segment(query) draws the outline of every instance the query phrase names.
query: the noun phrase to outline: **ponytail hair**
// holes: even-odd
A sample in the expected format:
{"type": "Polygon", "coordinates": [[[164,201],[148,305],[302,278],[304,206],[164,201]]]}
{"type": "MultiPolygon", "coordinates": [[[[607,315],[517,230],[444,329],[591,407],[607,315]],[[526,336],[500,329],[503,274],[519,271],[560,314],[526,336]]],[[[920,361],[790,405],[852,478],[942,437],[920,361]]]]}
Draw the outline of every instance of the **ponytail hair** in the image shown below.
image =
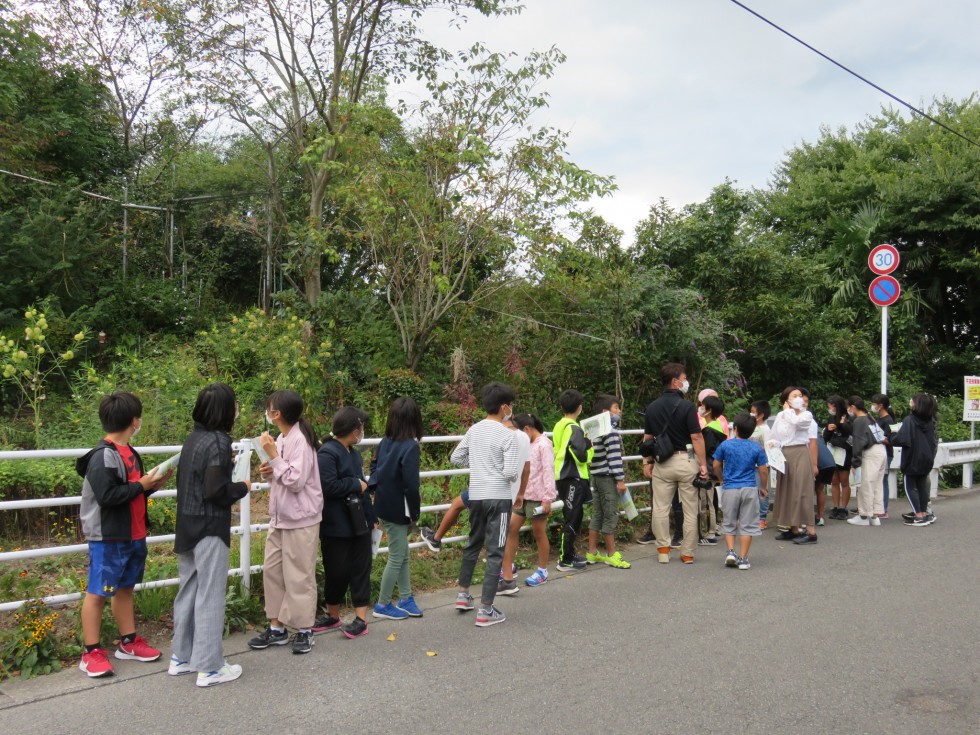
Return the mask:
{"type": "Polygon", "coordinates": [[[525,413],[516,415],[512,419],[518,429],[522,430],[528,427],[532,427],[540,433],[544,434],[544,427],[541,421],[536,415],[525,413]]]}
{"type": "Polygon", "coordinates": [[[295,390],[278,390],[269,396],[267,403],[267,408],[279,411],[283,420],[291,426],[298,426],[310,446],[314,451],[319,448],[320,443],[312,426],[303,416],[304,403],[301,397],[295,390]]]}

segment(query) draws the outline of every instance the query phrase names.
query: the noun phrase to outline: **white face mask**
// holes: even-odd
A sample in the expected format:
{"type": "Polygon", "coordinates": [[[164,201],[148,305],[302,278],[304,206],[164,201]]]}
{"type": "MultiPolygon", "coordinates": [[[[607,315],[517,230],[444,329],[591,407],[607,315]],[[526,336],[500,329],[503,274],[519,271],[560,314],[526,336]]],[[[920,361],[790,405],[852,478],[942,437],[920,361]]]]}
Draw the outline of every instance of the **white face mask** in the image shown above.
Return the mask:
{"type": "Polygon", "coordinates": [[[758,415],[754,413],[751,413],[750,416],[754,421],[757,421],[758,419],[758,415]]]}
{"type": "Polygon", "coordinates": [[[698,408],[698,414],[703,417],[707,414],[707,409],[702,406],[698,408]]]}
{"type": "Polygon", "coordinates": [[[790,405],[792,409],[798,410],[803,409],[804,405],[803,397],[797,397],[790,400],[790,405]]]}
{"type": "Polygon", "coordinates": [[[361,432],[355,436],[354,445],[358,444],[362,442],[364,436],[363,432],[361,432]]]}
{"type": "Polygon", "coordinates": [[[873,404],[871,408],[874,413],[879,413],[881,409],[881,405],[875,405],[873,404]]]}
{"type": "Polygon", "coordinates": [[[681,390],[682,394],[686,394],[690,388],[690,384],[688,380],[684,380],[682,383],[680,390],[681,390]]]}
{"type": "Polygon", "coordinates": [[[274,425],[274,421],[272,419],[269,415],[268,411],[266,411],[265,414],[265,420],[268,425],[274,425]]]}
{"type": "Polygon", "coordinates": [[[140,432],[142,423],[140,419],[140,423],[137,425],[132,434],[131,437],[134,437],[140,432]]]}

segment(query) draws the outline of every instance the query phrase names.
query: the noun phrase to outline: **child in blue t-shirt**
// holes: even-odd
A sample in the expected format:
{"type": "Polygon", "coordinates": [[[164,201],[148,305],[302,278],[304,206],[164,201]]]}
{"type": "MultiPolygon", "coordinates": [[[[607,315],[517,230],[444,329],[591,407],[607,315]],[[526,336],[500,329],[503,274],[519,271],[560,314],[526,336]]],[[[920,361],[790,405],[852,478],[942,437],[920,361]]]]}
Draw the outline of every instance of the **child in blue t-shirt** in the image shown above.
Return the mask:
{"type": "Polygon", "coordinates": [[[767,497],[768,470],[766,453],[761,446],[750,439],[756,427],[756,421],[747,413],[742,412],[733,421],[736,431],[736,437],[722,442],[716,450],[713,459],[713,468],[716,477],[724,478],[721,488],[721,503],[723,514],[723,532],[727,547],[725,566],[746,570],[750,568],[748,557],[752,537],[761,534],[760,521],[760,497],[767,497]],[[740,552],[736,555],[734,548],[736,532],[740,537],[740,552]],[[759,474],[759,487],[755,486],[757,470],[759,474]]]}

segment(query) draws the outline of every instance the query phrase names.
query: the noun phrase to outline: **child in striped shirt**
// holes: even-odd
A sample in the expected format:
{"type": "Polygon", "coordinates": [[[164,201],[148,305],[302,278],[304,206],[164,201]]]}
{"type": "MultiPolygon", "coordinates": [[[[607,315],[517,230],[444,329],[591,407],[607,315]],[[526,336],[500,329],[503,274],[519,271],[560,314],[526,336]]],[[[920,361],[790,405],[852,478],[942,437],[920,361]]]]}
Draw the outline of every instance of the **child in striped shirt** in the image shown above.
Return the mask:
{"type": "Polygon", "coordinates": [[[616,549],[614,535],[618,517],[619,497],[627,491],[622,458],[622,442],[618,430],[621,414],[621,409],[617,398],[608,394],[599,396],[594,407],[595,414],[606,412],[611,414],[612,432],[595,440],[593,444],[594,454],[589,470],[594,497],[591,522],[589,527],[587,563],[592,564],[602,562],[617,569],[629,569],[631,566],[616,549]],[[602,533],[606,551],[605,555],[598,553],[598,535],[602,533]]]}

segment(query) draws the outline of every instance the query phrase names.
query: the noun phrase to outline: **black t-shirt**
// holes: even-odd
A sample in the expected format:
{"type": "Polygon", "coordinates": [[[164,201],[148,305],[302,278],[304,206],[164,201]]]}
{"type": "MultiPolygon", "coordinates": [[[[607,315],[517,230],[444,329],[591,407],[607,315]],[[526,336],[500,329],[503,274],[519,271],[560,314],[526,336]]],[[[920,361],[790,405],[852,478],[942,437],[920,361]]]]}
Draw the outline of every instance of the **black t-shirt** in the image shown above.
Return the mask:
{"type": "Polygon", "coordinates": [[[700,435],[701,429],[695,405],[684,399],[682,393],[675,389],[667,389],[661,397],[653,401],[645,410],[644,433],[656,436],[666,435],[676,451],[683,450],[691,441],[692,435],[700,435]]]}

